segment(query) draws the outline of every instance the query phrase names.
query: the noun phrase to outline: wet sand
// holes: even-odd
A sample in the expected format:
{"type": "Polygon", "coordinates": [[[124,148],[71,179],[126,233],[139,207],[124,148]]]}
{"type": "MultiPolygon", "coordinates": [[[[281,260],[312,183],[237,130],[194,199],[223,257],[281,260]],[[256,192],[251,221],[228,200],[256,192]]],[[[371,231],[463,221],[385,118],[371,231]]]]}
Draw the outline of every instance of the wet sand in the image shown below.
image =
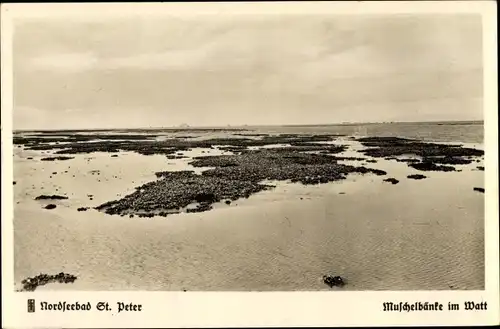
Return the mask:
{"type": "MultiPolygon", "coordinates": [[[[156,179],[155,171],[192,169],[187,164],[191,159],[168,159],[163,155],[142,156],[136,153],[119,152],[117,158],[108,153],[76,154],[73,159],[61,161],[38,161],[44,157],[53,156],[52,152],[26,151],[15,147],[14,161],[15,235],[15,280],[18,285],[24,278],[43,273],[55,274],[63,271],[79,277],[73,284],[49,284],[37,289],[120,290],[330,290],[321,280],[324,274],[340,275],[349,281],[343,290],[425,290],[484,289],[484,194],[474,191],[473,187],[484,187],[484,172],[475,167],[484,165],[482,161],[464,165],[456,165],[457,172],[424,172],[413,169],[405,163],[383,159],[365,166],[387,171],[387,176],[349,175],[346,180],[310,186],[275,181],[276,189],[261,192],[233,202],[229,205],[219,204],[212,210],[201,213],[182,213],[166,217],[134,218],[111,216],[93,209],[83,212],[76,211],[80,207],[93,207],[133,192],[135,187],[156,179]],[[68,200],[33,200],[41,194],[68,195],[68,200]],[[428,178],[420,180],[407,179],[408,175],[423,173],[428,178]],[[394,185],[382,181],[390,176],[400,181],[394,185]],[[48,203],[57,204],[53,210],[42,209],[48,203]]],[[[353,141],[350,150],[339,154],[345,156],[365,156],[355,151],[363,148],[353,141]]],[[[196,150],[184,153],[188,156],[214,154],[214,149],[196,150]]]]}

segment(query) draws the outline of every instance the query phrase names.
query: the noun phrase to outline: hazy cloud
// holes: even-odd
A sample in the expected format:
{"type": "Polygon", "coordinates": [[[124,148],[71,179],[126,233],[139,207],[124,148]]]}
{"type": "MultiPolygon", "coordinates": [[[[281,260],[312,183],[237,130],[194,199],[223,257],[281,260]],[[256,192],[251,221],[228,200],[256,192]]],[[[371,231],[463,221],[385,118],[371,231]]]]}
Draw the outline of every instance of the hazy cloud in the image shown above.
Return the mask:
{"type": "Polygon", "coordinates": [[[32,120],[28,114],[16,115],[15,126],[64,125],[86,124],[91,125],[175,125],[185,122],[195,125],[216,124],[300,123],[314,114],[316,122],[410,120],[470,118],[481,119],[482,75],[481,21],[479,16],[436,15],[404,16],[306,16],[282,17],[277,16],[257,16],[184,19],[166,17],[162,19],[132,18],[113,21],[19,21],[16,26],[14,41],[14,90],[15,112],[23,112],[41,108],[47,120],[32,120]],[[366,116],[360,108],[377,112],[366,116]]]}
{"type": "Polygon", "coordinates": [[[76,53],[56,54],[44,55],[37,57],[35,57],[28,61],[26,69],[39,70],[59,70],[68,73],[75,71],[86,70],[97,68],[98,60],[92,53],[88,52],[89,53],[76,53]]]}

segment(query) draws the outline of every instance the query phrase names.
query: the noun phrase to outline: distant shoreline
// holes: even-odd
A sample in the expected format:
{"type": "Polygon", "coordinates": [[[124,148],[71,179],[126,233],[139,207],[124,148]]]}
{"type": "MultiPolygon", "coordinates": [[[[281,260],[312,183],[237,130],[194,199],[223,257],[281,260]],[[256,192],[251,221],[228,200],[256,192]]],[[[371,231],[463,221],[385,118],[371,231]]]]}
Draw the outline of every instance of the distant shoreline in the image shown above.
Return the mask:
{"type": "Polygon", "coordinates": [[[60,129],[13,129],[13,132],[82,132],[80,131],[96,132],[118,130],[128,130],[132,131],[137,130],[145,130],[149,131],[160,130],[183,130],[187,131],[191,130],[200,129],[234,130],[251,130],[256,128],[269,127],[321,127],[344,126],[382,125],[387,124],[405,125],[410,124],[444,125],[484,125],[484,120],[473,120],[469,121],[409,121],[387,122],[355,122],[319,124],[294,124],[272,125],[248,125],[214,126],[196,126],[180,127],[176,126],[156,127],[144,127],[126,128],[122,127],[110,128],[82,128],[60,129]]]}

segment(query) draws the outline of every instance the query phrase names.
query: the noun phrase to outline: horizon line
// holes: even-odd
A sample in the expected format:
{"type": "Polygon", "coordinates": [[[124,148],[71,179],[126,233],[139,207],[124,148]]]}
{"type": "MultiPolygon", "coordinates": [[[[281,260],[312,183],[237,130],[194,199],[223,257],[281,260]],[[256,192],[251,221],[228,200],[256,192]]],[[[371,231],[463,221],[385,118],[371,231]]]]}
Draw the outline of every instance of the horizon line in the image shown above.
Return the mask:
{"type": "Polygon", "coordinates": [[[329,126],[343,126],[358,125],[381,124],[400,124],[423,123],[433,124],[442,123],[478,123],[482,122],[484,125],[484,119],[477,120],[442,120],[420,121],[381,121],[359,122],[322,123],[310,124],[243,124],[231,125],[231,124],[216,126],[190,125],[185,123],[174,126],[160,126],[138,127],[92,128],[32,128],[12,129],[12,131],[82,131],[96,131],[119,130],[145,130],[168,129],[182,129],[186,130],[193,129],[227,129],[227,130],[240,128],[263,127],[306,127],[329,126]]]}

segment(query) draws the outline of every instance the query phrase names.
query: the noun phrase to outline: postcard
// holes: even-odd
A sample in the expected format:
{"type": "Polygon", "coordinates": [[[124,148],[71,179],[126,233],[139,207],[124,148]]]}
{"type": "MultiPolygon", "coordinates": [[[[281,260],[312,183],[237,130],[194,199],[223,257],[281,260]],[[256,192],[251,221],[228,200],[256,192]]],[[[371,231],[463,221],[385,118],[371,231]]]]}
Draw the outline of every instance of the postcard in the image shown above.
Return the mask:
{"type": "Polygon", "coordinates": [[[2,324],[4,328],[205,327],[258,327],[440,325],[499,325],[498,126],[496,3],[492,1],[377,2],[266,2],[3,4],[1,12],[2,136],[2,324]]]}

